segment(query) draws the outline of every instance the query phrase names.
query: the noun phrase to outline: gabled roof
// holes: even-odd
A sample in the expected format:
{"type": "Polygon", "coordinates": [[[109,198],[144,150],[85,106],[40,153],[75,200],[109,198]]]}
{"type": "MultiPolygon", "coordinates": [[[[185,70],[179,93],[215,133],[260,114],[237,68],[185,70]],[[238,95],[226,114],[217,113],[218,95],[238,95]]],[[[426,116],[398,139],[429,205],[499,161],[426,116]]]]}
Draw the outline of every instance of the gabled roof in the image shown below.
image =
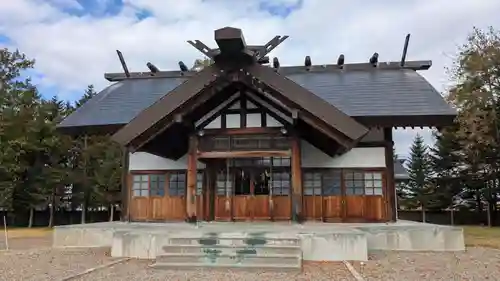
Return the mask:
{"type": "Polygon", "coordinates": [[[344,112],[338,109],[335,104],[329,102],[293,81],[267,67],[256,64],[248,68],[248,72],[255,78],[266,84],[276,92],[284,95],[295,104],[296,108],[300,107],[311,113],[320,120],[331,125],[342,134],[354,140],[358,140],[368,132],[367,128],[357,122],[344,112]]]}
{"type": "Polygon", "coordinates": [[[394,162],[394,176],[396,181],[402,181],[407,180],[409,179],[409,175],[407,170],[406,169],[403,165],[405,160],[403,159],[396,159],[394,162]]]}
{"type": "Polygon", "coordinates": [[[253,64],[244,68],[228,69],[220,68],[217,63],[206,68],[177,87],[149,107],[142,111],[126,125],[113,135],[113,139],[123,145],[130,146],[133,151],[140,148],[169,127],[181,123],[184,118],[197,108],[202,107],[207,107],[206,103],[222,93],[223,90],[231,88],[235,91],[241,86],[255,91],[265,92],[283,105],[283,109],[292,115],[297,112],[296,120],[302,120],[337,142],[346,149],[351,147],[368,132],[368,129],[341,111],[331,104],[269,68],[257,64],[253,64]]]}
{"type": "MultiPolygon", "coordinates": [[[[300,85],[348,115],[354,117],[411,116],[416,117],[437,116],[448,117],[451,121],[456,115],[456,111],[447,104],[439,93],[420,74],[413,70],[375,70],[361,71],[313,72],[305,72],[285,75],[300,85]]],[[[149,78],[147,79],[129,79],[114,83],[103,90],[58,125],[59,128],[99,126],[112,124],[125,125],[145,109],[189,78],[149,78]]],[[[401,124],[398,126],[440,126],[436,124],[425,124],[401,124]]],[[[394,119],[394,126],[398,125],[399,120],[394,119]]]]}
{"type": "Polygon", "coordinates": [[[409,69],[393,70],[373,70],[364,71],[351,71],[333,73],[293,74],[287,77],[330,103],[336,106],[350,116],[396,116],[443,115],[456,115],[456,111],[448,105],[438,91],[417,72],[409,69]]]}
{"type": "Polygon", "coordinates": [[[186,80],[181,84],[169,92],[164,92],[162,96],[150,106],[144,109],[138,114],[123,128],[118,131],[113,137],[114,140],[124,145],[128,144],[132,140],[149,129],[156,130],[152,128],[167,116],[184,105],[184,104],[216,81],[221,79],[218,75],[220,70],[214,65],[207,67],[190,79],[186,80]]]}

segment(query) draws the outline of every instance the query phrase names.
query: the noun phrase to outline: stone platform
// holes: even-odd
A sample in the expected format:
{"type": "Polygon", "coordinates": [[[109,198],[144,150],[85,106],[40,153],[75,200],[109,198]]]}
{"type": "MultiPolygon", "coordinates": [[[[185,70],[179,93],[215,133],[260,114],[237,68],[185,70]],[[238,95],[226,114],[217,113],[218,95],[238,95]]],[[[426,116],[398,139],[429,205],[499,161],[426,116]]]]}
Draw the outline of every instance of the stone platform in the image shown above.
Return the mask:
{"type": "Polygon", "coordinates": [[[271,267],[283,269],[300,268],[302,260],[315,261],[367,260],[369,251],[374,250],[423,251],[461,251],[465,249],[462,228],[404,221],[393,223],[336,224],[332,223],[308,222],[301,224],[283,222],[201,222],[196,225],[184,223],[140,223],[110,222],[79,225],[57,226],[54,231],[53,247],[111,247],[113,257],[130,257],[148,259],[156,259],[156,266],[177,268],[183,265],[198,266],[212,265],[234,267],[271,267]]]}

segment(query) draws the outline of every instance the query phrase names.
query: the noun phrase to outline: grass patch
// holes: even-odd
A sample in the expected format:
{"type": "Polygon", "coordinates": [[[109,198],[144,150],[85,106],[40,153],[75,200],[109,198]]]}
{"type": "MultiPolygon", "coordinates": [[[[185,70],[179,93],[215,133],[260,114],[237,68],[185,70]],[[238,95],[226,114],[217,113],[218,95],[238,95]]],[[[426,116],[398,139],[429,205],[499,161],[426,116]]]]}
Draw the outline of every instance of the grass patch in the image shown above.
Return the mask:
{"type": "MultiPolygon", "coordinates": [[[[9,228],[7,229],[8,237],[11,238],[23,238],[42,237],[48,235],[52,232],[52,228],[42,227],[37,227],[35,228],[9,228]]],[[[2,235],[3,237],[3,232],[2,235]]]]}
{"type": "Polygon", "coordinates": [[[484,247],[491,248],[500,249],[500,227],[492,227],[470,226],[463,226],[464,233],[465,243],[467,247],[484,247]]]}

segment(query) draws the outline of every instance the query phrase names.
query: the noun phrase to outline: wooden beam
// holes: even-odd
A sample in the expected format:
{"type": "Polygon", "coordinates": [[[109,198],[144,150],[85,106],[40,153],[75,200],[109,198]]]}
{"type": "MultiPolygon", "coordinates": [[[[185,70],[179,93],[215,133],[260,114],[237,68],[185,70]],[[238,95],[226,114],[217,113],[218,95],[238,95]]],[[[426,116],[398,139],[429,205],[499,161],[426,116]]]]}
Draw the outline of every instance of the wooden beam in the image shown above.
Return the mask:
{"type": "Polygon", "coordinates": [[[294,221],[299,222],[302,220],[302,179],[301,158],[301,154],[300,139],[295,135],[292,140],[292,147],[291,166],[292,188],[292,216],[294,221]]]}
{"type": "Polygon", "coordinates": [[[199,40],[195,40],[194,42],[190,40],[186,41],[195,48],[202,53],[207,57],[213,59],[214,55],[214,51],[202,42],[199,40]]]}
{"type": "Polygon", "coordinates": [[[276,95],[287,98],[294,105],[294,109],[300,109],[309,112],[317,118],[343,134],[355,142],[369,132],[367,128],[334,106],[298,84],[275,72],[271,68],[259,65],[251,65],[247,70],[245,79],[254,87],[263,87],[271,91],[276,95]]]}
{"type": "Polygon", "coordinates": [[[264,150],[260,151],[216,151],[204,152],[198,151],[197,156],[200,158],[248,158],[269,157],[290,157],[293,153],[289,150],[277,150],[279,151],[271,150],[264,150]]]}
{"type": "Polygon", "coordinates": [[[197,140],[196,136],[190,136],[189,141],[189,147],[187,163],[187,180],[186,203],[186,221],[194,224],[197,220],[196,196],[197,174],[197,140]]]}
{"type": "Polygon", "coordinates": [[[240,93],[237,93],[233,95],[228,99],[212,110],[207,114],[197,121],[196,120],[195,127],[198,129],[204,129],[199,126],[203,124],[208,120],[211,119],[214,115],[218,114],[223,109],[234,101],[238,98],[240,97],[240,93]]]}
{"type": "Polygon", "coordinates": [[[397,219],[397,214],[396,197],[394,177],[394,169],[393,146],[392,127],[387,127],[389,128],[384,128],[384,140],[387,144],[385,147],[386,176],[386,183],[385,202],[387,213],[386,219],[395,222],[397,219]]]}
{"type": "Polygon", "coordinates": [[[209,86],[210,87],[216,85],[223,78],[219,78],[219,69],[215,66],[212,65],[205,68],[196,75],[193,79],[189,79],[164,96],[140,113],[126,125],[112,136],[112,139],[122,145],[127,145],[136,138],[152,127],[153,127],[163,119],[167,117],[180,107],[184,106],[186,102],[192,99],[209,86]]]}
{"type": "Polygon", "coordinates": [[[245,50],[247,46],[241,29],[229,27],[225,27],[217,30],[215,30],[215,40],[219,48],[221,54],[238,54],[245,50]]]}
{"type": "Polygon", "coordinates": [[[191,71],[183,72],[179,70],[173,71],[160,71],[156,73],[146,72],[148,71],[140,72],[130,72],[128,77],[125,73],[105,73],[104,76],[105,79],[111,82],[115,82],[122,81],[128,79],[140,79],[163,78],[183,78],[183,77],[187,78],[195,76],[199,72],[195,71],[191,71]]]}
{"type": "Polygon", "coordinates": [[[249,128],[240,128],[218,129],[207,129],[203,130],[206,136],[207,135],[238,135],[261,134],[269,134],[273,135],[282,134],[279,127],[251,127],[249,128]]]}
{"type": "Polygon", "coordinates": [[[265,101],[249,91],[248,90],[245,94],[247,95],[256,102],[258,103],[269,110],[270,111],[277,115],[282,119],[288,122],[288,123],[292,123],[293,121],[291,118],[271,105],[265,101]]]}
{"type": "Polygon", "coordinates": [[[129,151],[127,147],[122,147],[122,162],[121,167],[122,165],[121,186],[121,221],[130,221],[129,202],[130,199],[128,178],[129,176],[129,151]]]}
{"type": "MultiPolygon", "coordinates": [[[[132,152],[134,152],[140,148],[170,127],[172,124],[176,123],[175,119],[179,120],[179,114],[174,114],[173,120],[160,120],[143,132],[143,134],[138,136],[130,142],[133,145],[132,152]],[[147,137],[142,137],[145,135],[147,137]]],[[[210,86],[204,90],[205,92],[197,97],[193,102],[186,106],[182,108],[177,108],[177,111],[181,110],[185,113],[189,112],[208,101],[209,99],[213,97],[221,91],[222,91],[224,87],[228,85],[227,81],[224,80],[218,84],[210,86]]]]}
{"type": "MultiPolygon", "coordinates": [[[[367,71],[390,70],[400,70],[405,69],[418,71],[429,69],[432,65],[432,61],[428,60],[422,60],[420,61],[407,61],[403,67],[401,67],[400,62],[379,62],[377,67],[373,67],[373,65],[368,63],[360,63],[344,64],[342,68],[335,64],[315,65],[310,66],[308,71],[305,66],[290,66],[280,67],[278,70],[273,68],[273,71],[277,71],[282,75],[288,75],[306,73],[331,73],[340,74],[351,71],[367,71]]],[[[137,79],[170,78],[179,78],[195,76],[198,72],[194,71],[183,72],[178,70],[172,71],[160,71],[153,74],[148,71],[140,72],[130,72],[128,78],[125,73],[105,73],[104,75],[105,79],[112,82],[121,81],[128,79],[137,79]]]]}

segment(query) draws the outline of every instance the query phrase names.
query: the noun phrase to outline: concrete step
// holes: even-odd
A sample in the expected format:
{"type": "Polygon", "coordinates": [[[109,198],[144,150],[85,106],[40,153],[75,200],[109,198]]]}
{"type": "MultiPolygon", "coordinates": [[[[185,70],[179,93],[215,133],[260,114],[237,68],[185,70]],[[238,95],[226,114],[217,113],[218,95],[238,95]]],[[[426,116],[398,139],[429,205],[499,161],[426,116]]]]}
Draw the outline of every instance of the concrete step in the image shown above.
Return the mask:
{"type": "Polygon", "coordinates": [[[215,245],[207,246],[195,244],[191,244],[187,245],[166,245],[161,248],[157,254],[159,255],[166,254],[176,254],[180,253],[185,254],[201,254],[209,252],[216,252],[220,254],[235,254],[243,252],[254,251],[256,255],[271,255],[276,254],[301,256],[302,252],[301,247],[296,245],[273,245],[251,246],[247,246],[239,245],[241,246],[225,245],[215,245]]]}
{"type": "Polygon", "coordinates": [[[217,245],[240,246],[253,245],[251,246],[264,245],[285,245],[300,246],[300,239],[297,237],[277,237],[255,236],[249,236],[242,235],[238,236],[227,237],[215,236],[209,236],[187,237],[168,237],[168,244],[173,245],[199,245],[210,246],[217,245]]]}
{"type": "Polygon", "coordinates": [[[216,252],[197,253],[189,254],[183,253],[158,255],[156,259],[157,263],[165,264],[172,263],[207,264],[257,264],[280,265],[300,266],[301,262],[301,255],[285,255],[281,254],[265,255],[257,255],[251,251],[247,253],[243,253],[223,254],[216,252]]]}
{"type": "Polygon", "coordinates": [[[250,270],[267,271],[265,272],[274,271],[282,272],[285,271],[301,271],[301,265],[281,265],[259,264],[233,264],[211,263],[155,263],[149,266],[156,269],[175,270],[189,270],[201,268],[210,269],[235,269],[250,270]]]}

